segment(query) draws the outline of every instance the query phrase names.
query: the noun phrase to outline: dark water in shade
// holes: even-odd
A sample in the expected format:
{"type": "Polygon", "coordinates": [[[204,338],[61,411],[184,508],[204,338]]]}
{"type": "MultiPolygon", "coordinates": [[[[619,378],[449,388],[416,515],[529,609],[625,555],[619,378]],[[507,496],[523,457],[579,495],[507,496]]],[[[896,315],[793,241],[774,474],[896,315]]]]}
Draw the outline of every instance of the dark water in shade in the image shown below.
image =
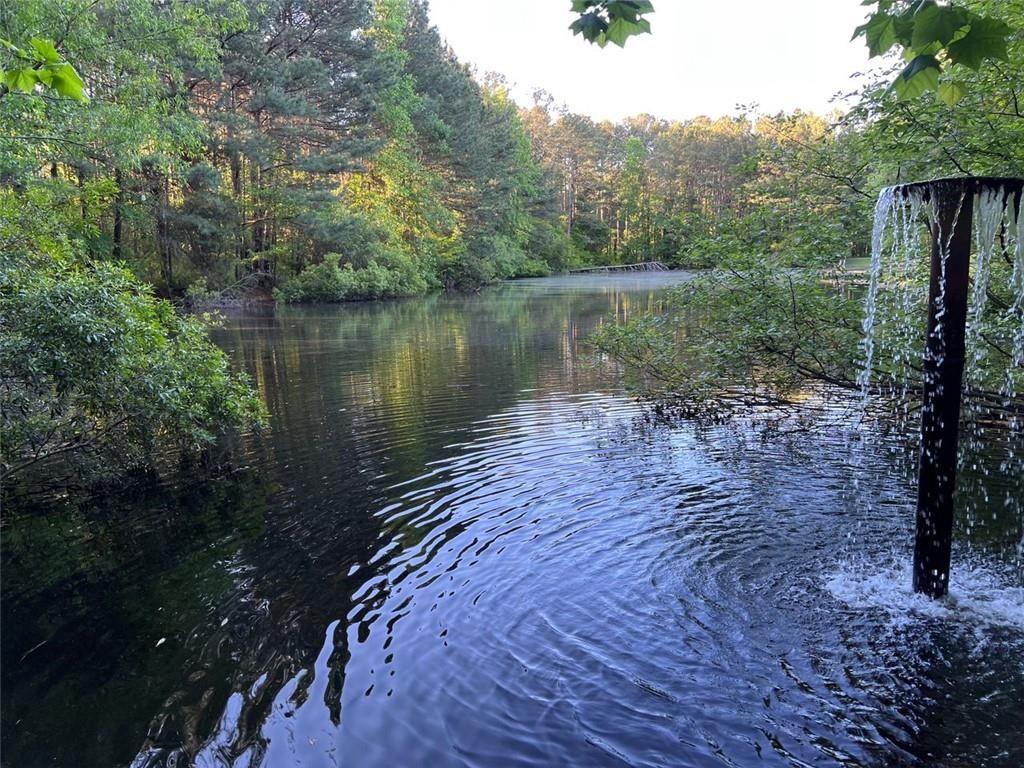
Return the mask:
{"type": "Polygon", "coordinates": [[[271,431],[245,442],[245,467],[229,477],[192,486],[179,480],[113,501],[58,507],[3,521],[3,766],[621,766],[1024,766],[1024,595],[1015,564],[1022,531],[997,508],[972,543],[959,542],[951,605],[935,606],[909,595],[908,549],[914,490],[882,441],[863,444],[826,429],[765,443],[742,429],[653,426],[619,388],[613,367],[591,356],[582,340],[602,319],[656,308],[666,277],[527,280],[472,296],[287,311],[232,319],[216,338],[252,374],[272,413],[271,431]]]}

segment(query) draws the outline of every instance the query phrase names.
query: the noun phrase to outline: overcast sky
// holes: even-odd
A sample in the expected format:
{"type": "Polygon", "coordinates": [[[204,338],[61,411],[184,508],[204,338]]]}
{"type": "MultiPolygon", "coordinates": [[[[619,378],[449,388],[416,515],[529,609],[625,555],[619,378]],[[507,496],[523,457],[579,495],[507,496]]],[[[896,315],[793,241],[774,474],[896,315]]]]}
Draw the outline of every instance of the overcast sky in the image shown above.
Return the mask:
{"type": "Polygon", "coordinates": [[[650,17],[654,34],[630,38],[623,50],[611,45],[602,50],[569,33],[570,0],[430,0],[431,18],[461,60],[475,66],[481,74],[494,70],[508,77],[518,103],[529,104],[531,91],[541,86],[559,102],[597,119],[613,119],[645,112],[664,118],[683,119],[702,114],[715,116],[735,113],[737,106],[757,104],[762,112],[796,109],[824,112],[836,105],[829,101],[837,91],[849,89],[851,75],[868,67],[867,51],[861,39],[851,43],[852,30],[865,19],[860,0],[653,0],[657,12],[650,17]]]}

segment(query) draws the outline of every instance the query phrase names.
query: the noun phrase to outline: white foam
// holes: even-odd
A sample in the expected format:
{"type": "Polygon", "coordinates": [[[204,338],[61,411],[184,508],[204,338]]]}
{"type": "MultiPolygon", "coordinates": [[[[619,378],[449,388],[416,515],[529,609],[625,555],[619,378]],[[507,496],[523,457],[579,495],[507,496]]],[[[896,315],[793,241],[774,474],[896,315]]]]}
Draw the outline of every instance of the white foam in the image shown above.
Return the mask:
{"type": "Polygon", "coordinates": [[[862,561],[840,562],[825,583],[826,590],[834,597],[854,609],[884,611],[896,625],[904,625],[926,618],[967,625],[997,627],[1024,632],[1024,586],[1014,585],[1009,575],[985,564],[954,563],[949,593],[944,599],[934,600],[912,591],[912,566],[906,562],[873,563],[862,561]]]}

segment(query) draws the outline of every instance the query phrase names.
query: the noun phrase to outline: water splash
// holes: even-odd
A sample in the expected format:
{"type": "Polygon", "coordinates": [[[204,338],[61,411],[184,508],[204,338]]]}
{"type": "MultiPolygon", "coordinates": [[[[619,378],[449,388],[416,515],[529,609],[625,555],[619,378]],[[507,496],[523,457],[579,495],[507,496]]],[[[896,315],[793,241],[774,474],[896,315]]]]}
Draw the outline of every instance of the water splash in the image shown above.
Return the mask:
{"type": "Polygon", "coordinates": [[[898,628],[912,625],[923,620],[942,619],[946,626],[953,624],[973,631],[982,628],[1010,630],[1021,635],[1019,640],[1024,641],[1024,587],[1013,584],[1013,577],[997,564],[972,561],[958,565],[956,583],[945,598],[934,600],[911,590],[911,565],[906,559],[894,557],[886,562],[847,561],[839,563],[825,583],[826,592],[852,609],[880,611],[887,615],[890,625],[898,628]]]}
{"type": "MultiPolygon", "coordinates": [[[[964,398],[961,416],[958,468],[960,488],[957,519],[969,542],[987,538],[985,531],[1016,520],[1020,535],[1006,550],[1024,583],[1024,344],[1024,216],[1020,215],[1019,193],[1005,184],[987,185],[969,199],[961,194],[956,219],[969,202],[972,210],[973,252],[965,344],[964,398]],[[994,473],[1020,481],[1010,482],[1003,498],[988,498],[994,473]]],[[[939,250],[940,286],[945,286],[944,274],[953,232],[942,230],[937,197],[925,184],[883,189],[875,206],[871,266],[863,319],[862,358],[858,379],[864,410],[881,405],[907,435],[915,435],[924,358],[930,260],[927,255],[933,236],[939,250]]],[[[944,337],[937,327],[932,352],[942,358],[944,337]]],[[[945,316],[945,294],[941,291],[935,298],[937,318],[945,316]]]]}

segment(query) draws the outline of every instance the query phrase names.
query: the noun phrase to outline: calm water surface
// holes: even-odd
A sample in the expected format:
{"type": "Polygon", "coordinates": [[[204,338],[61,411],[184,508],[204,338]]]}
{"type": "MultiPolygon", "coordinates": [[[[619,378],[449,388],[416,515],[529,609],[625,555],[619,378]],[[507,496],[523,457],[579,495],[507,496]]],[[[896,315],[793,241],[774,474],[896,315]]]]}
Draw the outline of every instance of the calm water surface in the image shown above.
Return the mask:
{"type": "Polygon", "coordinates": [[[1022,532],[994,506],[994,521],[959,546],[953,605],[934,606],[909,596],[908,546],[915,490],[881,441],[864,444],[824,429],[766,443],[741,429],[652,426],[619,386],[615,369],[589,351],[583,339],[601,322],[657,308],[662,288],[680,276],[545,279],[501,286],[473,296],[294,310],[231,319],[216,339],[252,375],[272,414],[270,431],[245,441],[242,470],[202,485],[171,481],[109,502],[59,506],[3,521],[3,766],[18,766],[766,766],[1019,766],[1024,764],[1024,595],[1014,564],[1022,532]]]}

